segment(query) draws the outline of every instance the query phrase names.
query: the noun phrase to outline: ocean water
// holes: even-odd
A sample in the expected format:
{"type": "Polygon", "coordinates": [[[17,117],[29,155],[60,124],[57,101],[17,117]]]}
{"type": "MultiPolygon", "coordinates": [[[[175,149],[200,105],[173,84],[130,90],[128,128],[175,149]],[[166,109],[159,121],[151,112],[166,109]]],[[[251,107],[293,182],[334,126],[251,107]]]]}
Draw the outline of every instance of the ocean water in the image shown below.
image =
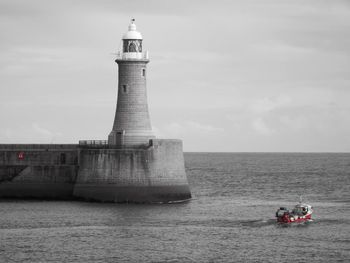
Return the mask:
{"type": "Polygon", "coordinates": [[[194,197],[192,201],[180,204],[148,205],[50,201],[0,200],[0,262],[350,262],[350,154],[322,153],[185,153],[187,174],[194,197]],[[288,226],[277,225],[274,215],[278,207],[283,206],[291,207],[299,201],[299,195],[303,195],[303,199],[314,207],[313,222],[288,226]]]}

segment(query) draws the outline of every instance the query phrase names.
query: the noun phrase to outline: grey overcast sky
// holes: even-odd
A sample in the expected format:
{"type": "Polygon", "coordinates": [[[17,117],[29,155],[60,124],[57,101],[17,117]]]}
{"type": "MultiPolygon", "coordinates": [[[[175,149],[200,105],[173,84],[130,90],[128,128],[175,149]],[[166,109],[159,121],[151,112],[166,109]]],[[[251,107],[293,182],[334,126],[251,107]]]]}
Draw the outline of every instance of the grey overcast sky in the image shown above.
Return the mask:
{"type": "Polygon", "coordinates": [[[148,65],[148,99],[153,127],[159,138],[182,138],[185,151],[280,152],[296,151],[301,152],[341,152],[350,150],[350,1],[294,0],[180,1],[151,0],[145,1],[36,1],[0,0],[0,143],[76,143],[81,139],[106,139],[112,127],[115,111],[117,84],[117,67],[112,53],[116,52],[131,18],[135,18],[137,28],[144,36],[144,45],[150,54],[151,61],[148,65]]]}

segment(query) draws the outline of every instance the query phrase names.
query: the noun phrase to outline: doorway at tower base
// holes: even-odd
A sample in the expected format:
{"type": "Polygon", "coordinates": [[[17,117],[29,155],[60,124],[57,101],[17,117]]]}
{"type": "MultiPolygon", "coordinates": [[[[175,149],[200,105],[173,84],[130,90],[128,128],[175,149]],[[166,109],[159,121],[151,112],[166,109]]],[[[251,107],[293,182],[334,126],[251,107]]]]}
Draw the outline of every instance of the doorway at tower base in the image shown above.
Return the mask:
{"type": "Polygon", "coordinates": [[[116,202],[121,203],[125,202],[146,203],[158,202],[162,203],[183,201],[191,199],[191,194],[185,170],[181,140],[166,140],[152,139],[148,148],[132,148],[128,149],[108,148],[104,149],[88,148],[81,148],[79,154],[79,170],[77,180],[74,189],[74,196],[84,199],[107,202],[116,202]]]}

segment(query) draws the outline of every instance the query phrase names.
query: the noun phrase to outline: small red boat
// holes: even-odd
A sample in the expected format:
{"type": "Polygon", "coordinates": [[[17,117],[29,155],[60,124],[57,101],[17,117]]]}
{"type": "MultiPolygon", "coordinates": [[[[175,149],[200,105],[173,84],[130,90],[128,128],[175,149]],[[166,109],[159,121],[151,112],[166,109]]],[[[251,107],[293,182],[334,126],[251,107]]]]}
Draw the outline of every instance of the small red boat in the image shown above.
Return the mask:
{"type": "Polygon", "coordinates": [[[292,211],[287,210],[285,207],[281,207],[277,210],[276,214],[277,222],[280,223],[296,223],[309,221],[313,220],[311,218],[313,211],[313,207],[307,204],[302,204],[301,202],[295,206],[292,211]]]}

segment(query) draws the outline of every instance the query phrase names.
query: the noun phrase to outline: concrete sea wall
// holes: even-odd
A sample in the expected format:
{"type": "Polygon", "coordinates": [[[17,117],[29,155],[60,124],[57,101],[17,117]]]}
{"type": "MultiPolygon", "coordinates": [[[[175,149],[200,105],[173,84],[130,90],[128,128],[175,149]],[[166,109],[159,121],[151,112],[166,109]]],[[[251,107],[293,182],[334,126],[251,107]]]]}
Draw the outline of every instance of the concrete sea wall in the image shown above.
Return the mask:
{"type": "Polygon", "coordinates": [[[139,148],[127,148],[121,149],[111,148],[107,145],[94,148],[88,146],[49,144],[0,144],[0,197],[19,198],[68,199],[78,198],[90,200],[113,202],[138,202],[142,203],[153,202],[166,202],[186,200],[192,198],[186,177],[182,147],[182,142],[178,140],[156,140],[151,140],[149,147],[139,148]]]}
{"type": "Polygon", "coordinates": [[[182,142],[179,140],[162,140],[154,139],[148,148],[142,149],[138,148],[134,149],[81,149],[79,155],[79,160],[80,166],[77,180],[74,191],[74,195],[82,198],[102,201],[123,202],[167,202],[191,199],[191,195],[185,171],[182,147],[182,142]]]}
{"type": "Polygon", "coordinates": [[[37,198],[69,199],[72,198],[73,189],[77,174],[78,164],[78,156],[77,145],[37,144],[0,144],[0,197],[37,198]]]}

